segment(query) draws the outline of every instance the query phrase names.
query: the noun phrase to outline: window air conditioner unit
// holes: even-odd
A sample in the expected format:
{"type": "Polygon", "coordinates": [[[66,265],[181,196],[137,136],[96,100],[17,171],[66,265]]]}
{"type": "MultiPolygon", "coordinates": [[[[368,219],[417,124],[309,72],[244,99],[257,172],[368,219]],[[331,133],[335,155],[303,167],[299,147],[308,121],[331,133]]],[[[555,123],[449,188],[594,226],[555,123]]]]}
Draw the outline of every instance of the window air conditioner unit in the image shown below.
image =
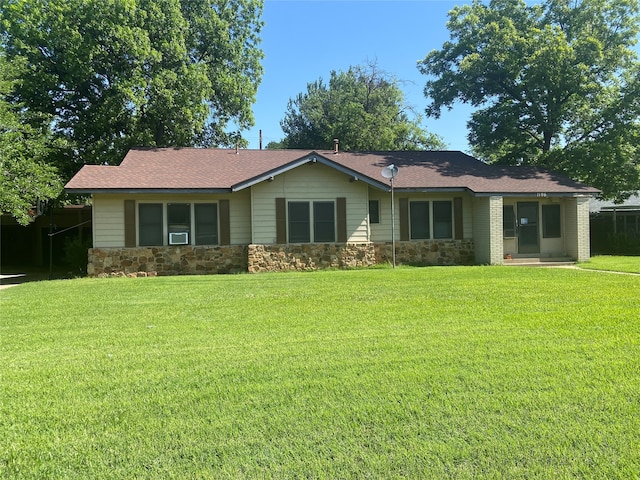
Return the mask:
{"type": "Polygon", "coordinates": [[[169,233],[169,244],[172,245],[187,245],[189,242],[188,235],[189,237],[188,232],[171,232],[173,233],[169,233]]]}

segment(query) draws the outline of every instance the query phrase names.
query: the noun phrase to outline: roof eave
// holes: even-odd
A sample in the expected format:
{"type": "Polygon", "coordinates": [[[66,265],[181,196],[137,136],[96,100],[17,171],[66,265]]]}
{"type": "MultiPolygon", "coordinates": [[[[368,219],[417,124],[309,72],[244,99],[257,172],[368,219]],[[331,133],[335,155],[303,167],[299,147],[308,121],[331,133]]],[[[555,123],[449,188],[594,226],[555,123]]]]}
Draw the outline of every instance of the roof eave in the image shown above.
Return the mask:
{"type": "Polygon", "coordinates": [[[332,168],[348,176],[350,176],[355,180],[362,181],[376,188],[387,191],[391,191],[390,185],[382,181],[377,180],[370,177],[357,170],[351,169],[339,163],[338,163],[323,155],[316,154],[318,157],[317,161],[322,164],[332,168]]]}
{"type": "Polygon", "coordinates": [[[561,197],[566,198],[589,197],[594,197],[599,192],[540,192],[536,191],[526,192],[472,192],[472,194],[477,197],[497,196],[508,197],[533,197],[542,198],[561,197]]]}
{"type": "Polygon", "coordinates": [[[231,186],[231,191],[236,192],[250,187],[257,184],[268,180],[272,180],[275,176],[279,175],[305,164],[315,162],[316,160],[314,154],[313,153],[303,156],[298,159],[250,178],[231,186]]]}
{"type": "Polygon", "coordinates": [[[314,151],[305,156],[281,166],[236,184],[231,187],[231,191],[234,192],[248,188],[264,181],[273,180],[275,176],[280,175],[303,165],[311,163],[319,163],[334,169],[358,181],[361,180],[370,185],[383,190],[390,191],[390,187],[382,182],[374,180],[358,171],[343,166],[314,151]]]}
{"type": "Polygon", "coordinates": [[[172,194],[223,194],[230,193],[232,189],[226,188],[65,188],[66,193],[81,194],[172,194]]]}
{"type": "Polygon", "coordinates": [[[394,192],[405,193],[450,193],[467,192],[470,190],[466,187],[394,187],[394,192]]]}

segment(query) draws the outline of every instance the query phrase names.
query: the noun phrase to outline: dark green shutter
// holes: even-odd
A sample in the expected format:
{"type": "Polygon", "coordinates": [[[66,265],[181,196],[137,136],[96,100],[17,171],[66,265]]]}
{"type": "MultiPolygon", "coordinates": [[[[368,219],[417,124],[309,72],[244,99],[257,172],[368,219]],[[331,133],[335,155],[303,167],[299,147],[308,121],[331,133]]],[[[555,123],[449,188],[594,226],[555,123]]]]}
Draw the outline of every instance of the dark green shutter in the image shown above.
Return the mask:
{"type": "Polygon", "coordinates": [[[136,246],[136,213],[135,200],[124,200],[124,246],[128,248],[136,246]]]}
{"type": "Polygon", "coordinates": [[[400,220],[400,241],[409,241],[409,203],[408,198],[399,198],[400,220]]]}
{"type": "Polygon", "coordinates": [[[220,228],[219,237],[220,245],[230,245],[230,204],[229,200],[219,200],[219,216],[220,228]]]}
{"type": "Polygon", "coordinates": [[[337,242],[343,243],[347,243],[347,222],[346,201],[346,197],[339,197],[336,204],[337,210],[337,242]]]}
{"type": "Polygon", "coordinates": [[[286,198],[276,198],[276,242],[279,244],[287,244],[286,214],[286,198]]]}
{"type": "Polygon", "coordinates": [[[454,239],[464,239],[463,232],[463,199],[460,197],[456,197],[454,200],[454,239]]]}

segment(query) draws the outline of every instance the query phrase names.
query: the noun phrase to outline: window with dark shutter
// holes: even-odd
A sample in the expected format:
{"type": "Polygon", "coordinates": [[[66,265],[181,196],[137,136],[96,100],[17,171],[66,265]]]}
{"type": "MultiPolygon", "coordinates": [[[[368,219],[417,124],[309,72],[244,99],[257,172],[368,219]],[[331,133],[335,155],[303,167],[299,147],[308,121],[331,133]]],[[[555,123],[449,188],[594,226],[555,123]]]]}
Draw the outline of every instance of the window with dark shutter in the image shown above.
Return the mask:
{"type": "Polygon", "coordinates": [[[561,227],[560,204],[551,204],[549,205],[542,205],[543,238],[561,238],[561,227]]]}
{"type": "Polygon", "coordinates": [[[219,241],[220,245],[231,245],[230,218],[230,204],[229,200],[221,200],[218,202],[219,212],[219,224],[220,222],[219,241]]]}
{"type": "Polygon", "coordinates": [[[314,227],[314,242],[318,243],[329,242],[335,242],[335,211],[334,202],[320,201],[313,203],[314,227]]]}
{"type": "Polygon", "coordinates": [[[411,239],[430,239],[430,226],[429,203],[428,201],[414,201],[409,204],[410,226],[410,233],[411,239]]]}
{"type": "Polygon", "coordinates": [[[379,200],[369,200],[369,222],[372,224],[376,224],[380,223],[379,206],[380,208],[379,200]]]}
{"type": "Polygon", "coordinates": [[[504,205],[503,208],[503,237],[508,238],[515,237],[516,233],[516,219],[513,205],[504,205]]]}
{"type": "Polygon", "coordinates": [[[310,209],[309,202],[288,202],[288,227],[289,243],[306,243],[310,242],[310,209]]]}
{"type": "Polygon", "coordinates": [[[195,245],[214,245],[218,244],[218,219],[217,204],[213,203],[203,204],[194,204],[195,241],[195,245]]]}
{"type": "Polygon", "coordinates": [[[276,198],[276,243],[281,244],[287,244],[287,232],[286,209],[286,198],[276,198]]]}
{"type": "Polygon", "coordinates": [[[169,236],[168,241],[169,245],[176,244],[190,244],[191,242],[190,234],[191,226],[191,204],[183,204],[167,204],[167,227],[169,236]]]}
{"type": "Polygon", "coordinates": [[[138,208],[139,226],[139,246],[158,246],[163,244],[163,204],[153,204],[141,203],[138,208]]]}
{"type": "Polygon", "coordinates": [[[454,235],[456,239],[464,239],[463,213],[463,199],[460,197],[456,197],[454,200],[454,235]]]}
{"type": "Polygon", "coordinates": [[[125,247],[136,247],[136,223],[135,200],[124,200],[124,213],[125,243],[125,247]]]}
{"type": "Polygon", "coordinates": [[[452,201],[433,201],[433,234],[435,239],[447,239],[452,238],[453,234],[452,233],[453,226],[452,219],[452,201]]]}
{"type": "Polygon", "coordinates": [[[347,211],[346,198],[342,197],[338,197],[336,202],[337,228],[337,241],[343,243],[347,242],[348,238],[347,231],[347,211]]]}
{"type": "Polygon", "coordinates": [[[399,198],[400,222],[400,241],[409,241],[409,202],[407,198],[399,198]]]}

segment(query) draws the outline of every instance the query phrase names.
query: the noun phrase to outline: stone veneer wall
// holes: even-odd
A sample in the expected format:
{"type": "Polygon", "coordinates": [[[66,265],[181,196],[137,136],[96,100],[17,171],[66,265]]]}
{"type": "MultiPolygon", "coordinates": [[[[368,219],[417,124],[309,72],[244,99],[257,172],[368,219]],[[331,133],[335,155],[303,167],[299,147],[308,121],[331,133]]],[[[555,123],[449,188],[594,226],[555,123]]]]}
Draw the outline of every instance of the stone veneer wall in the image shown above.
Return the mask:
{"type": "Polygon", "coordinates": [[[253,273],[272,271],[303,271],[333,268],[341,269],[372,266],[376,264],[375,248],[373,244],[334,244],[330,243],[316,244],[311,243],[307,244],[267,245],[254,244],[249,246],[248,257],[248,272],[253,273]]]}
{"type": "MultiPolygon", "coordinates": [[[[176,246],[121,248],[93,248],[89,250],[88,275],[93,277],[116,276],[141,276],[174,275],[282,271],[303,271],[333,268],[340,269],[366,267],[384,263],[391,263],[391,242],[386,243],[344,244],[311,244],[224,246],[176,246]]],[[[396,263],[415,265],[461,265],[474,263],[473,240],[426,240],[422,241],[396,242],[396,263]]]]}
{"type": "Polygon", "coordinates": [[[88,275],[92,277],[117,276],[133,276],[180,275],[218,273],[235,273],[247,271],[247,246],[163,246],[159,247],[112,248],[95,248],[89,249],[88,267],[88,275]]]}
{"type": "MultiPolygon", "coordinates": [[[[475,263],[474,246],[473,240],[467,239],[461,240],[448,240],[396,241],[396,264],[415,265],[421,266],[432,265],[469,265],[475,263]]],[[[376,263],[392,263],[392,246],[391,242],[375,244],[376,248],[376,263]]]]}

